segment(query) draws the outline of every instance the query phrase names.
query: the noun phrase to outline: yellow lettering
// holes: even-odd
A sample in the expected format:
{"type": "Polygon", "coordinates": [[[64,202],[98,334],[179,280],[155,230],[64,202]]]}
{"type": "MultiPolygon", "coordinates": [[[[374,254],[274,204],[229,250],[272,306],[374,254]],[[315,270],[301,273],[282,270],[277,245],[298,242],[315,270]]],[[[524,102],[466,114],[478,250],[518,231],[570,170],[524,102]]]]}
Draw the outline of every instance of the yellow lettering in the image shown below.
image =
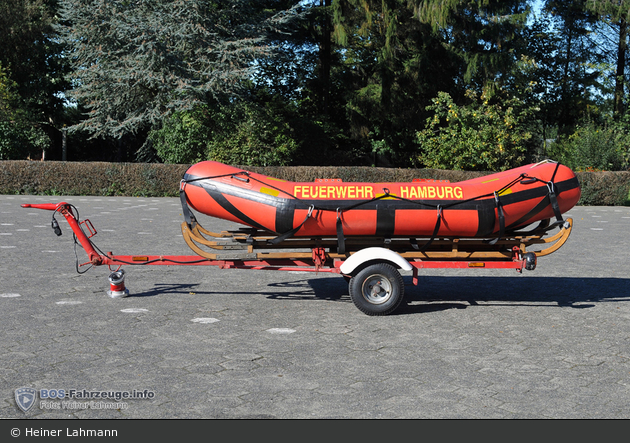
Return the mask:
{"type": "Polygon", "coordinates": [[[319,195],[321,199],[325,199],[328,198],[327,193],[327,189],[324,185],[324,187],[320,187],[319,191],[319,195]]]}
{"type": "Polygon", "coordinates": [[[301,190],[302,186],[294,186],[294,190],[293,193],[297,198],[301,194],[301,190]]]}
{"type": "Polygon", "coordinates": [[[356,194],[357,188],[356,186],[350,186],[348,189],[348,198],[352,199],[356,198],[356,194]]]}
{"type": "Polygon", "coordinates": [[[302,189],[302,197],[305,198],[310,198],[309,187],[307,186],[303,186],[302,189]]]}
{"type": "Polygon", "coordinates": [[[411,189],[410,198],[413,199],[417,199],[418,197],[418,188],[416,187],[412,187],[411,189]]]}
{"type": "Polygon", "coordinates": [[[310,188],[311,198],[318,198],[319,194],[319,190],[320,188],[319,186],[315,186],[310,188]]]}
{"type": "Polygon", "coordinates": [[[453,197],[453,188],[449,186],[450,187],[446,187],[446,196],[445,194],[446,199],[452,199],[453,197]]]}
{"type": "Polygon", "coordinates": [[[339,191],[340,197],[344,199],[346,198],[346,194],[348,190],[349,189],[345,186],[342,186],[337,188],[339,191]]]}
{"type": "Polygon", "coordinates": [[[427,196],[426,192],[426,188],[424,187],[420,187],[418,188],[417,188],[419,192],[418,193],[418,197],[422,199],[425,199],[427,196]]]}
{"type": "Polygon", "coordinates": [[[464,199],[463,190],[461,187],[455,187],[454,190],[454,194],[455,198],[460,199],[464,199]]]}
{"type": "Polygon", "coordinates": [[[329,186],[327,187],[328,197],[331,198],[336,198],[335,191],[335,187],[333,186],[329,186]]]}
{"type": "Polygon", "coordinates": [[[407,187],[402,187],[401,185],[400,190],[400,197],[403,198],[409,198],[409,188],[407,187]]]}
{"type": "Polygon", "coordinates": [[[370,186],[368,186],[363,189],[365,193],[364,198],[370,198],[370,199],[374,198],[373,195],[373,188],[370,186]]]}
{"type": "Polygon", "coordinates": [[[427,188],[428,196],[428,198],[433,199],[434,199],[436,195],[435,189],[436,188],[431,186],[427,188]]]}
{"type": "Polygon", "coordinates": [[[443,199],[444,197],[444,187],[440,186],[438,187],[437,188],[437,194],[438,198],[443,199]]]}

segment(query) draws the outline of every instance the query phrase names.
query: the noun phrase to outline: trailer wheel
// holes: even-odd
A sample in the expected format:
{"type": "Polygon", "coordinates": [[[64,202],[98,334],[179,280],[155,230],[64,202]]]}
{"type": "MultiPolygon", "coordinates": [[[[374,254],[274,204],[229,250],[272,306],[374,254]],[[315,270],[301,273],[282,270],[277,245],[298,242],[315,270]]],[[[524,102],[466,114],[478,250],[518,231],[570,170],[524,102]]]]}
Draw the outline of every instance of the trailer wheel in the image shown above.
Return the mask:
{"type": "Polygon", "coordinates": [[[377,263],[365,267],[350,279],[349,286],[350,297],[357,308],[365,314],[374,316],[379,315],[386,315],[391,313],[398,308],[404,297],[404,285],[402,277],[396,268],[389,264],[385,263],[377,263]]]}

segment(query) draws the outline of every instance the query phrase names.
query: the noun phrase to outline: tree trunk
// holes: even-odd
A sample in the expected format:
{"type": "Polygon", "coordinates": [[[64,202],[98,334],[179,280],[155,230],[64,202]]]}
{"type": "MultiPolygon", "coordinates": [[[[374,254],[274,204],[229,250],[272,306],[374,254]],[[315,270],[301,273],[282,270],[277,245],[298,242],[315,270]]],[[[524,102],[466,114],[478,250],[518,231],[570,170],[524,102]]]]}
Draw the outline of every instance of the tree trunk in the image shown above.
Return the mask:
{"type": "Polygon", "coordinates": [[[614,113],[615,119],[620,119],[624,112],[625,67],[626,62],[625,62],[627,47],[628,25],[624,18],[620,18],[619,23],[619,39],[615,82],[614,105],[614,113]]]}
{"type": "Polygon", "coordinates": [[[320,66],[320,71],[322,110],[325,114],[329,111],[330,90],[330,76],[332,56],[331,53],[332,48],[331,41],[331,27],[329,9],[332,0],[320,0],[320,6],[325,7],[326,11],[323,17],[321,39],[319,50],[320,66]]]}

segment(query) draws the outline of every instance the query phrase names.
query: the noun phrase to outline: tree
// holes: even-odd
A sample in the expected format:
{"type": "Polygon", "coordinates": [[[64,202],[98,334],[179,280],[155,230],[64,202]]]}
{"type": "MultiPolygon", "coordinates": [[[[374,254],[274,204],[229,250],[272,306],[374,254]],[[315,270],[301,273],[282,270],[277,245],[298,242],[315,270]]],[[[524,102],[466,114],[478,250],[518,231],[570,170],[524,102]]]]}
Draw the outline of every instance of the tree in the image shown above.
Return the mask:
{"type": "Polygon", "coordinates": [[[612,59],[615,67],[614,84],[615,82],[613,105],[615,119],[618,120],[622,117],[625,111],[624,98],[625,100],[626,74],[628,44],[630,12],[630,1],[626,0],[588,0],[586,6],[588,10],[596,14],[600,21],[604,23],[612,29],[616,39],[614,43],[616,50],[611,52],[614,54],[608,59],[612,59]]]}
{"type": "Polygon", "coordinates": [[[211,2],[200,0],[62,0],[61,15],[66,25],[63,29],[64,40],[70,48],[66,56],[72,61],[74,87],[68,95],[88,109],[87,118],[71,129],[88,131],[95,137],[120,137],[159,127],[166,118],[174,113],[192,109],[238,87],[240,81],[251,74],[254,59],[269,50],[265,40],[265,32],[290,20],[291,12],[279,13],[274,9],[275,1],[231,0],[219,0],[211,2]]]}
{"type": "Polygon", "coordinates": [[[421,22],[432,26],[433,30],[441,35],[445,45],[452,54],[458,58],[461,69],[459,74],[460,94],[472,87],[481,93],[484,88],[486,94],[501,89],[508,79],[525,48],[525,42],[522,36],[530,10],[528,0],[515,0],[501,1],[479,0],[464,1],[460,0],[413,0],[416,16],[421,22]]]}
{"type": "Polygon", "coordinates": [[[15,114],[14,105],[17,95],[15,91],[17,84],[9,78],[0,61],[0,120],[9,120],[13,119],[15,114]]]}
{"type": "Polygon", "coordinates": [[[466,95],[467,101],[466,105],[457,105],[446,92],[439,93],[428,108],[433,114],[427,119],[425,128],[417,133],[417,138],[421,151],[416,163],[426,167],[442,169],[496,171],[520,166],[528,157],[536,142],[531,123],[531,108],[526,107],[517,97],[504,97],[500,104],[493,103],[485,96],[478,97],[474,91],[469,90],[466,95]]]}
{"type": "Polygon", "coordinates": [[[406,0],[334,0],[332,6],[333,10],[334,38],[340,58],[340,64],[332,69],[344,87],[344,100],[349,137],[362,146],[374,164],[384,157],[394,164],[404,165],[408,162],[409,152],[414,149],[415,133],[426,116],[425,104],[441,90],[451,90],[457,70],[455,61],[444,48],[438,37],[432,32],[431,27],[413,18],[413,11],[406,0]]]}
{"type": "Polygon", "coordinates": [[[551,0],[547,0],[543,10],[551,16],[551,25],[557,38],[555,47],[547,49],[553,56],[548,67],[551,73],[546,94],[546,108],[548,113],[554,117],[560,133],[570,133],[579,121],[595,110],[594,93],[601,88],[598,80],[601,72],[596,68],[597,64],[595,45],[590,35],[596,17],[585,8],[586,0],[577,0],[570,2],[551,0]]]}
{"type": "Polygon", "coordinates": [[[13,114],[11,126],[14,136],[25,130],[21,141],[34,139],[26,133],[39,133],[36,146],[28,143],[22,149],[25,153],[37,149],[47,148],[55,137],[60,137],[60,130],[65,115],[63,92],[68,85],[65,79],[67,68],[61,53],[61,46],[54,28],[56,20],[55,15],[58,5],[56,0],[3,0],[0,4],[0,33],[2,40],[0,47],[0,63],[4,73],[13,83],[10,105],[13,114]],[[17,119],[21,123],[16,126],[17,119]]]}

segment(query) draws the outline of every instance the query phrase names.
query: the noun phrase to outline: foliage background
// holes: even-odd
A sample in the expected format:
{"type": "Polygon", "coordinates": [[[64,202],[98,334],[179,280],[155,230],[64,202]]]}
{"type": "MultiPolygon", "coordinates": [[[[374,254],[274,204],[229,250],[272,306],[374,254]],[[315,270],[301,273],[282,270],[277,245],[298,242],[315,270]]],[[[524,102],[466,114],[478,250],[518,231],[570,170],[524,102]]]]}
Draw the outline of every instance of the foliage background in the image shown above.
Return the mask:
{"type": "MultiPolygon", "coordinates": [[[[180,164],[88,162],[39,162],[19,160],[0,162],[0,194],[56,195],[61,196],[84,195],[100,196],[173,197],[179,196],[179,187],[181,179],[190,165],[180,164]]],[[[415,177],[456,182],[486,175],[489,171],[465,171],[453,170],[373,167],[369,166],[247,166],[246,170],[285,180],[311,182],[318,178],[339,178],[346,182],[411,182],[415,177]]],[[[585,171],[576,173],[582,189],[582,196],[578,204],[585,205],[630,205],[630,171],[585,171]]]]}
{"type": "Polygon", "coordinates": [[[628,25],[630,0],[505,0],[213,0],[4,0],[0,7],[0,161],[25,159],[188,164],[205,158],[247,166],[370,166],[496,171],[547,158],[558,160],[579,171],[626,170],[630,167],[630,118],[628,114],[628,25]]]}

